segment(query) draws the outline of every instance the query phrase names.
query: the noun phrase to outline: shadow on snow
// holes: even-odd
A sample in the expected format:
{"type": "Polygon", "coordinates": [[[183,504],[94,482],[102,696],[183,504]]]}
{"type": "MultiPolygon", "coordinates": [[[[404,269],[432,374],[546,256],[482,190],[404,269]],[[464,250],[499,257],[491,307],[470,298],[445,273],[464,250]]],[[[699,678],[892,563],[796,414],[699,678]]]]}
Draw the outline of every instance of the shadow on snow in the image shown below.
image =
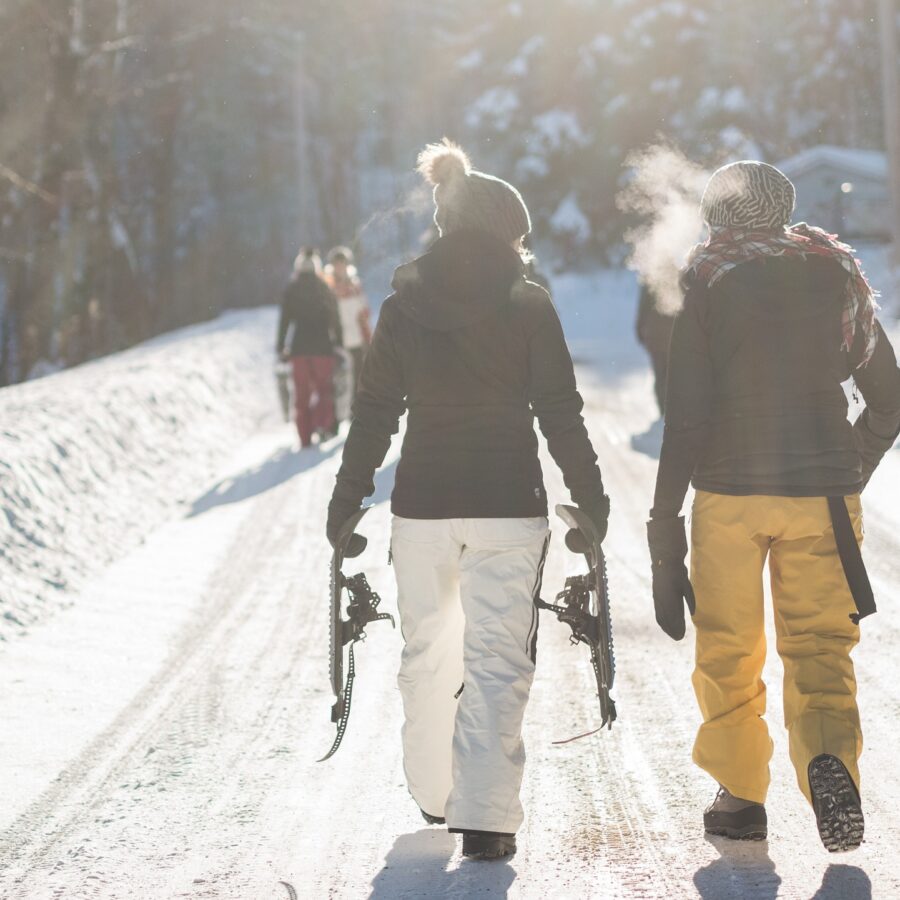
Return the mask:
{"type": "MultiPolygon", "coordinates": [[[[188,516],[194,517],[220,506],[244,501],[278,487],[302,472],[310,470],[343,449],[343,441],[333,440],[324,445],[316,445],[301,451],[282,448],[260,464],[239,474],[221,480],[194,502],[188,516]]],[[[367,504],[375,505],[389,501],[393,487],[397,460],[377,470],[374,478],[375,490],[372,496],[366,499],[367,504]]]]}
{"type": "Polygon", "coordinates": [[[726,838],[706,836],[706,840],[721,854],[719,858],[696,872],[693,880],[699,895],[704,900],[741,900],[749,897],[755,900],[773,900],[777,897],[781,881],[775,869],[775,865],[768,854],[768,841],[736,842],[726,838]]]}
{"type": "Polygon", "coordinates": [[[335,441],[322,448],[315,446],[299,451],[284,447],[260,464],[235,476],[222,479],[193,503],[188,517],[197,516],[219,506],[243,501],[266,492],[281,485],[302,472],[312,469],[342,449],[343,442],[335,441]]]}
{"type": "Polygon", "coordinates": [[[443,830],[423,828],[416,832],[399,836],[385,859],[384,865],[372,881],[369,900],[402,900],[406,898],[456,898],[477,896],[486,900],[502,900],[508,896],[508,892],[517,874],[509,861],[478,862],[464,859],[458,868],[448,871],[447,867],[457,850],[458,844],[457,838],[443,830]]]}
{"type": "MultiPolygon", "coordinates": [[[[693,881],[701,900],[776,900],[782,881],[768,852],[768,842],[735,842],[724,838],[707,836],[706,840],[713,845],[720,855],[719,859],[696,871],[693,881]]],[[[812,900],[872,900],[872,887],[870,879],[863,870],[855,866],[843,864],[831,864],[826,868],[821,886],[812,896],[812,900]]]]}

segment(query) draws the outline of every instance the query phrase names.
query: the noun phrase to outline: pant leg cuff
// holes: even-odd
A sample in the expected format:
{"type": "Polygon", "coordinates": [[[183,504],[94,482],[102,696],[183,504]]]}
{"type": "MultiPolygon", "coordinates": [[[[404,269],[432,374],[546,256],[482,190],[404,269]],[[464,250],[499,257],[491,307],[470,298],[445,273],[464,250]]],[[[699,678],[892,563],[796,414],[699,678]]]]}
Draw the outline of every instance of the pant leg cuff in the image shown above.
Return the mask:
{"type": "Polygon", "coordinates": [[[719,780],[719,784],[731,793],[734,797],[755,803],[764,804],[766,800],[768,788],[752,787],[725,780],[719,780]]]}

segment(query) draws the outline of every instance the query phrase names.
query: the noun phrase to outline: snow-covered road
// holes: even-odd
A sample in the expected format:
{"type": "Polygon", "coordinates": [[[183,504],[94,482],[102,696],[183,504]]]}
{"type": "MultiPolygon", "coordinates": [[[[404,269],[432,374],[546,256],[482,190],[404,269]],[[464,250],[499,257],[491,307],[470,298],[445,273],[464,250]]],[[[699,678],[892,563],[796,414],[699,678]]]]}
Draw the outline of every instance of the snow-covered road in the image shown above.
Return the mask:
{"type": "MultiPolygon", "coordinates": [[[[627,328],[632,291],[628,281],[606,278],[594,286],[606,303],[567,305],[567,283],[557,291],[580,370],[587,416],[614,505],[608,548],[618,665],[615,695],[620,717],[613,730],[559,747],[552,742],[590,729],[598,718],[587,655],[568,644],[565,628],[546,616],[541,623],[537,676],[525,725],[529,758],[524,790],[527,820],[511,863],[462,862],[455,837],[424,825],[404,788],[399,752],[400,700],[394,683],[401,638],[384,623],[374,626],[358,655],[353,717],[343,747],[330,762],[315,763],[332,741],[326,648],[327,546],[322,535],[324,512],[340,459],[341,439],[299,455],[290,427],[272,425],[238,448],[228,467],[182,518],[171,522],[89,584],[73,605],[1,651],[0,664],[0,895],[4,898],[379,898],[812,898],[900,897],[900,788],[896,776],[900,699],[900,628],[894,602],[900,580],[900,459],[891,458],[867,491],[867,557],[882,611],[867,622],[856,658],[867,748],[861,763],[868,841],[855,853],[830,857],[820,846],[811,813],[793,782],[780,715],[780,664],[774,654],[768,666],[770,724],[776,742],[768,843],[736,844],[703,836],[701,814],[715,787],[689,760],[698,716],[690,688],[690,643],[672,644],[653,623],[643,525],[650,502],[656,460],[632,446],[653,420],[650,377],[627,328]]],[[[371,544],[359,563],[391,612],[396,600],[387,555],[390,490],[396,446],[382,471],[365,530],[371,544]]],[[[575,558],[565,552],[557,526],[545,576],[545,597],[559,589],[575,558]]],[[[546,464],[551,500],[564,500],[560,477],[546,464]]]]}

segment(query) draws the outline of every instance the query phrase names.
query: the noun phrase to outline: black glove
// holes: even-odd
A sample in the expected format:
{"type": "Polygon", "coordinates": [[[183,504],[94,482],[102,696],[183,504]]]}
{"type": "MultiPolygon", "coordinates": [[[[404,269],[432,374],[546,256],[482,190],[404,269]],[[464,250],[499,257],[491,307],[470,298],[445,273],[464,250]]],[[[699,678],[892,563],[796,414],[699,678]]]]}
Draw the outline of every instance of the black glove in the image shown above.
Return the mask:
{"type": "MultiPolygon", "coordinates": [[[[349,503],[333,496],[328,508],[326,527],[326,533],[329,543],[333,548],[342,527],[347,519],[360,509],[360,505],[356,503],[349,503]]],[[[367,544],[367,539],[359,534],[355,533],[351,536],[344,553],[344,558],[353,558],[360,555],[364,550],[367,544]]]]}
{"type": "MultiPolygon", "coordinates": [[[[597,529],[601,542],[605,539],[608,528],[608,520],[610,509],[610,503],[608,495],[602,495],[599,499],[591,503],[579,504],[578,508],[588,516],[597,529]]],[[[588,552],[589,547],[582,533],[576,529],[570,529],[567,533],[565,539],[566,546],[571,552],[583,554],[588,552]]]]}
{"type": "Polygon", "coordinates": [[[675,640],[681,640],[685,634],[684,604],[686,603],[691,614],[695,612],[695,599],[685,563],[688,548],[684,517],[663,519],[651,519],[647,524],[648,543],[652,562],[652,587],[656,620],[664,632],[675,640]]]}

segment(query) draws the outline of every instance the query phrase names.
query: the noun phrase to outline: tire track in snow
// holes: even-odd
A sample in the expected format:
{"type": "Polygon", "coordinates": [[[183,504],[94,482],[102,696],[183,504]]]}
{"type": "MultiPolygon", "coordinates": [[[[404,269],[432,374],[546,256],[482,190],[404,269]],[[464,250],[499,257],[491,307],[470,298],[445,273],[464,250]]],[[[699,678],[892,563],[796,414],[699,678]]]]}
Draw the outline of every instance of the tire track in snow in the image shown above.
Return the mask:
{"type": "MultiPolygon", "coordinates": [[[[603,751],[631,784],[630,792],[649,797],[645,821],[657,821],[668,833],[668,842],[661,840],[668,876],[651,889],[648,896],[766,897],[869,898],[869,875],[881,868],[869,846],[838,859],[825,853],[818,841],[812,814],[795,785],[781,719],[781,665],[775,652],[772,628],[768,625],[770,653],[765,675],[769,690],[769,726],[776,745],[773,761],[773,784],[769,800],[770,842],[758,844],[737,843],[703,836],[701,812],[714,793],[714,783],[690,763],[690,749],[699,718],[690,686],[692,639],[677,645],[658,633],[653,617],[643,524],[651,504],[656,463],[635,453],[623,438],[622,421],[637,435],[648,424],[633,413],[649,406],[638,398],[646,378],[641,375],[612,392],[597,384],[598,395],[585,410],[614,503],[608,552],[619,660],[617,688],[621,716],[614,729],[634,730],[635,738],[618,746],[611,740],[603,751]],[[611,430],[603,427],[607,416],[617,423],[611,430]]],[[[882,705],[885,693],[869,683],[868,671],[887,673],[893,685],[900,683],[900,668],[893,656],[886,656],[868,642],[865,628],[863,646],[857,656],[864,727],[878,757],[890,752],[896,721],[886,722],[883,714],[867,715],[867,704],[882,705]]],[[[870,822],[870,845],[876,837],[881,847],[891,846],[897,835],[895,785],[887,791],[865,792],[866,769],[890,770],[887,757],[876,762],[863,756],[865,803],[870,822]]],[[[897,872],[887,870],[878,882],[889,897],[900,885],[897,872]]],[[[897,556],[895,551],[872,554],[876,579],[883,561],[897,556]]],[[[896,533],[886,545],[896,547],[896,533]]],[[[869,531],[879,536],[878,524],[869,531]]]]}
{"type": "MultiPolygon", "coordinates": [[[[769,720],[776,743],[769,844],[739,845],[703,837],[701,815],[714,786],[689,760],[698,717],[690,687],[691,648],[660,635],[653,620],[643,527],[656,463],[631,451],[628,436],[644,429],[650,387],[644,375],[610,384],[590,375],[583,380],[590,431],[598,446],[614,508],[608,547],[618,663],[616,691],[621,717],[612,730],[560,748],[550,742],[591,728],[599,714],[586,652],[568,645],[566,628],[544,614],[539,631],[537,676],[525,724],[529,759],[523,791],[528,818],[513,862],[488,866],[460,860],[457,840],[439,829],[425,829],[403,785],[399,740],[400,706],[395,684],[400,638],[388,628],[373,630],[360,655],[353,717],[342,751],[327,764],[313,763],[329,744],[326,632],[327,551],[319,533],[338,460],[328,458],[313,468],[248,498],[242,531],[222,553],[222,568],[171,657],[104,735],[0,838],[0,858],[12,860],[0,880],[9,897],[284,898],[288,883],[300,897],[369,898],[679,898],[863,898],[870,880],[876,897],[898,895],[898,864],[884,852],[897,838],[898,787],[889,781],[866,793],[871,838],[861,851],[834,860],[821,851],[810,812],[794,786],[779,718],[778,662],[773,656],[765,674],[771,690],[769,720]]],[[[863,761],[866,784],[891,769],[897,717],[884,714],[883,703],[896,710],[900,666],[893,651],[896,629],[886,617],[867,632],[858,660],[869,750],[863,761]]],[[[383,502],[368,518],[369,552],[359,563],[391,612],[395,610],[392,574],[386,567],[388,515],[383,502]]],[[[869,528],[876,581],[896,584],[896,567],[876,551],[896,547],[897,536],[874,521],[869,528]]],[[[545,597],[560,587],[573,558],[562,549],[562,527],[553,521],[555,534],[545,576],[545,597]]],[[[559,476],[545,460],[550,496],[563,498],[559,476]]]]}
{"type": "MultiPolygon", "coordinates": [[[[102,825],[113,821],[107,813],[99,812],[113,803],[123,780],[144,788],[142,780],[127,777],[130,769],[162,768],[156,761],[169,752],[162,778],[179,779],[190,762],[191,747],[209,743],[217,728],[221,728],[221,661],[228,656],[229,647],[239,646],[254,614],[254,582],[259,580],[260,564],[282,565],[295,536],[287,526],[279,530],[280,546],[271,547],[272,519],[279,511],[285,517],[288,498],[273,492],[258,501],[258,508],[223,554],[224,567],[208,588],[205,606],[172,653],[167,664],[120,715],[113,726],[90,745],[78,760],[58,777],[46,794],[1,838],[0,858],[15,860],[11,868],[18,872],[43,873],[61,877],[67,891],[73,889],[73,869],[53,862],[61,847],[72,842],[80,829],[90,830],[91,817],[102,825]],[[165,734],[173,720],[181,720],[175,736],[165,734]]],[[[251,753],[259,733],[251,727],[247,744],[229,757],[219,769],[240,771],[241,753],[251,753]]],[[[313,613],[313,607],[284,604],[282,608],[301,615],[301,622],[290,622],[294,634],[313,613]]],[[[272,641],[247,662],[250,670],[256,669],[273,645],[272,641]]],[[[274,616],[267,636],[275,640],[286,624],[274,616]]],[[[96,885],[83,884],[84,890],[112,881],[79,873],[96,885]]],[[[283,687],[289,687],[293,654],[283,653],[288,665],[283,687]]],[[[12,882],[21,888],[25,879],[21,874],[12,882]]],[[[271,709],[271,702],[259,718],[264,722],[271,709]]],[[[84,852],[71,851],[76,858],[84,852]]],[[[163,782],[160,791],[169,790],[163,782]]]]}

